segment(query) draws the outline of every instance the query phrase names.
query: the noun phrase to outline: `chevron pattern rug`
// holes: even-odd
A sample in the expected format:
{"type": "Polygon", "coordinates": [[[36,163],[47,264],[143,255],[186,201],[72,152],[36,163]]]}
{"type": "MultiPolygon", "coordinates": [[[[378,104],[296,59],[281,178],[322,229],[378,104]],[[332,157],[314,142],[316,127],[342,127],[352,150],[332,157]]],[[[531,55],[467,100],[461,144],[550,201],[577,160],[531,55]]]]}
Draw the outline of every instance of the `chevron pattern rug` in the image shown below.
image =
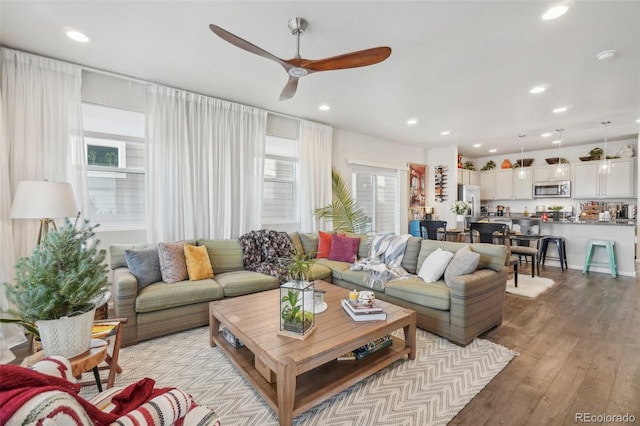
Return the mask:
{"type": "MultiPolygon", "coordinates": [[[[418,328],[416,361],[398,361],[387,368],[342,392],[294,419],[294,425],[366,426],[371,425],[445,425],[518,354],[513,351],[484,339],[476,339],[469,345],[463,348],[418,328]]],[[[204,327],[140,343],[134,346],[121,349],[119,362],[124,372],[116,378],[116,386],[125,386],[145,377],[155,378],[157,387],[179,387],[191,394],[198,403],[212,408],[221,416],[224,425],[278,425],[278,417],[245,380],[221,351],[209,346],[208,328],[204,327]]],[[[98,392],[95,386],[82,387],[81,395],[88,398],[98,392]]],[[[91,380],[93,374],[89,373],[82,379],[91,380]]]]}

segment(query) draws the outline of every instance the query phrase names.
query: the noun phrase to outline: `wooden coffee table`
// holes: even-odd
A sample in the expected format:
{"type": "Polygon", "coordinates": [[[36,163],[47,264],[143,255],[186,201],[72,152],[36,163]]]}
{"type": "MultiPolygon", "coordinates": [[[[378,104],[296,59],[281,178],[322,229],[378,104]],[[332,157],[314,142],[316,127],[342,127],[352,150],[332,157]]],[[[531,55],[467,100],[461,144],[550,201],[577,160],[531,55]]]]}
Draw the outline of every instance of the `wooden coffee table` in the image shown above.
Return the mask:
{"type": "Polygon", "coordinates": [[[416,359],[416,313],[411,310],[381,301],[377,301],[387,313],[387,321],[354,322],[343,309],[339,300],[348,297],[348,291],[337,286],[316,280],[315,288],[325,290],[324,300],[328,305],[327,311],[316,315],[316,330],[304,340],[279,335],[279,289],[210,302],[210,345],[219,347],[230,359],[278,415],[281,425],[291,425],[292,419],[323,401],[406,356],[410,359],[416,359]],[[404,340],[395,338],[392,345],[357,361],[336,361],[339,356],[401,328],[404,332],[404,340]],[[254,366],[256,357],[276,375],[275,383],[269,383],[254,366]],[[235,348],[225,340],[220,330],[221,323],[243,343],[245,347],[235,348]]]}

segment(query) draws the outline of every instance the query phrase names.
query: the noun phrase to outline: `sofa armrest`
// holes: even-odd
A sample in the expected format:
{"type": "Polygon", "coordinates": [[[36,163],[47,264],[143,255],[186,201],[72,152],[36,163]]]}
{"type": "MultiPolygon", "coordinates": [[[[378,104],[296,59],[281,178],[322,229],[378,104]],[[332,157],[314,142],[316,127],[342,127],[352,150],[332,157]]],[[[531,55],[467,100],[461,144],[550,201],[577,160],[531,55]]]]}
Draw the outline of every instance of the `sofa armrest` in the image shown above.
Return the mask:
{"type": "Polygon", "coordinates": [[[118,267],[113,270],[113,301],[114,313],[116,318],[126,318],[129,320],[123,325],[122,338],[122,347],[137,343],[137,334],[136,299],[138,294],[137,287],[137,281],[134,275],[125,267],[118,267]]]}
{"type": "Polygon", "coordinates": [[[471,274],[454,277],[451,281],[450,292],[450,340],[456,343],[465,345],[471,342],[474,337],[491,328],[501,324],[508,272],[508,268],[504,267],[498,272],[489,269],[480,269],[471,274]]]}

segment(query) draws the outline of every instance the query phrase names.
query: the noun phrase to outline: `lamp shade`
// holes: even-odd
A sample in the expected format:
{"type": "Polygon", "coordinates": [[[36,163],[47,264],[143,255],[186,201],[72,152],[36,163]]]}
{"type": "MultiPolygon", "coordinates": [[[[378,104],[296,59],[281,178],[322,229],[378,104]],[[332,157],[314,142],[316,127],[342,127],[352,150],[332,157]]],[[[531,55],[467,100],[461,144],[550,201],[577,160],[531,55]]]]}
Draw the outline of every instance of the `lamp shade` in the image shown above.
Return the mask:
{"type": "Polygon", "coordinates": [[[76,217],[78,210],[71,184],[64,182],[35,181],[21,181],[18,185],[9,217],[20,219],[51,219],[67,217],[76,217]]]}

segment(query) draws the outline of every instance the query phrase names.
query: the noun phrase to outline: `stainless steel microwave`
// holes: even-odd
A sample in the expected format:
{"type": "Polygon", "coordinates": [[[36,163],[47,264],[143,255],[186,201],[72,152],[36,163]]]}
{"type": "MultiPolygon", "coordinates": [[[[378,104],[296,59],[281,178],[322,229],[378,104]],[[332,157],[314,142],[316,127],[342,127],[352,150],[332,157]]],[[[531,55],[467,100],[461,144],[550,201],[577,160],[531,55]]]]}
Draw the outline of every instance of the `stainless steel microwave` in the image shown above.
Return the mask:
{"type": "Polygon", "coordinates": [[[538,182],[534,183],[533,188],[533,194],[534,198],[571,198],[571,185],[570,181],[557,181],[555,182],[538,182]]]}

